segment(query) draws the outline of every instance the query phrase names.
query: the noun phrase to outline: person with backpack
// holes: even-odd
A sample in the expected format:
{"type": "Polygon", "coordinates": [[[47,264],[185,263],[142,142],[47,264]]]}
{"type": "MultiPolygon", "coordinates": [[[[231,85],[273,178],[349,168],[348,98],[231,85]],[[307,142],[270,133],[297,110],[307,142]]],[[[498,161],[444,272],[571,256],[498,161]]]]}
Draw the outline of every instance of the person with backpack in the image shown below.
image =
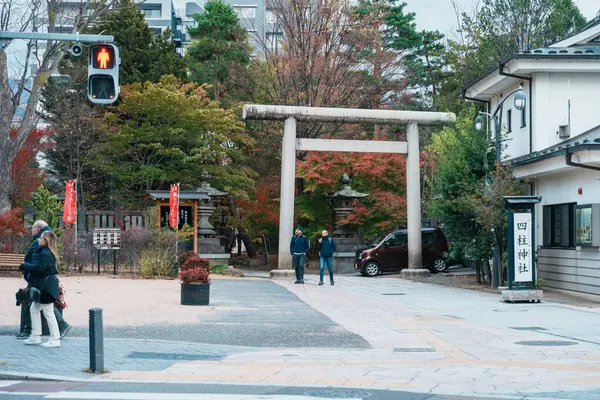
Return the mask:
{"type": "Polygon", "coordinates": [[[20,269],[29,273],[32,284],[32,293],[30,297],[31,302],[30,309],[32,328],[31,336],[23,342],[27,345],[40,345],[47,348],[56,347],[60,347],[60,333],[58,323],[54,311],[54,304],[59,296],[59,281],[57,277],[58,269],[57,236],[51,231],[44,231],[38,240],[39,248],[35,251],[37,253],[32,262],[25,262],[21,265],[20,269]],[[50,333],[50,340],[43,343],[41,338],[42,333],[41,315],[42,311],[47,321],[50,333]]]}
{"type": "Polygon", "coordinates": [[[296,274],[296,279],[295,284],[304,284],[304,267],[309,248],[309,240],[303,233],[302,227],[298,226],[295,231],[295,234],[292,238],[290,244],[290,252],[292,256],[292,261],[296,274]]]}
{"type": "Polygon", "coordinates": [[[322,237],[318,239],[318,246],[320,257],[320,278],[319,285],[323,285],[324,272],[324,268],[325,264],[327,264],[330,280],[330,284],[334,285],[333,271],[332,266],[332,257],[336,250],[336,244],[334,239],[329,236],[328,230],[322,230],[322,237]]]}

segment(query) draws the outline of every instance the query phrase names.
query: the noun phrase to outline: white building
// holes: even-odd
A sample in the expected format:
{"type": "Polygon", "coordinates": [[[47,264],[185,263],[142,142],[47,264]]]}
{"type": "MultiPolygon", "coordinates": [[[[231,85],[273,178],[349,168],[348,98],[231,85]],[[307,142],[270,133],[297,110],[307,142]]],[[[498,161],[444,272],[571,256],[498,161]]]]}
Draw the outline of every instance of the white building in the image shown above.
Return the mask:
{"type": "Polygon", "coordinates": [[[464,89],[464,97],[487,103],[490,110],[494,110],[504,96],[521,85],[528,98],[527,107],[522,112],[515,109],[511,98],[506,101],[501,112],[502,130],[506,140],[501,160],[511,165],[515,176],[531,180],[535,195],[542,196],[542,202],[536,208],[536,239],[539,277],[544,279],[545,287],[579,293],[585,296],[600,296],[600,102],[598,98],[600,91],[600,14],[574,36],[545,48],[515,54],[502,62],[498,67],[464,89]]]}

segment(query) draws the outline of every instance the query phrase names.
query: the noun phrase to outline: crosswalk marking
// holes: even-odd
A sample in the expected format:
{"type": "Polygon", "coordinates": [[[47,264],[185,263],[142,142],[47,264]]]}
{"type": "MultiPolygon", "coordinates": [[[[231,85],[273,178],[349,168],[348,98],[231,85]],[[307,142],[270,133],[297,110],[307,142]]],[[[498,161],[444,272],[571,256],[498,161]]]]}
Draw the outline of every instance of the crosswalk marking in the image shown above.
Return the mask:
{"type": "MultiPolygon", "coordinates": [[[[254,395],[232,394],[198,394],[176,393],[134,393],[112,392],[59,392],[61,393],[48,394],[44,399],[60,399],[111,400],[326,400],[325,398],[290,395],[254,395]]],[[[340,398],[337,400],[363,400],[359,398],[340,398]]]]}

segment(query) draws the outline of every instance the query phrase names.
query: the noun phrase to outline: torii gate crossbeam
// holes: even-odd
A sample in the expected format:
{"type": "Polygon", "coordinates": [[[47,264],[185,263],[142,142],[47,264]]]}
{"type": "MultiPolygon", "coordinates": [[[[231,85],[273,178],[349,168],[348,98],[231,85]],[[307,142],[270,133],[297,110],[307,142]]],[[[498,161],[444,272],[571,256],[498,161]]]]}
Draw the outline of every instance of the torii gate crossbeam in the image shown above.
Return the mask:
{"type": "Polygon", "coordinates": [[[296,150],[311,151],[374,152],[381,153],[407,153],[407,208],[409,269],[402,272],[410,275],[430,273],[422,265],[421,226],[420,171],[418,125],[435,126],[455,123],[456,117],[451,113],[356,109],[278,106],[272,105],[245,105],[243,109],[243,120],[277,120],[284,121],[284,132],[282,144],[282,157],[280,199],[280,215],[278,269],[271,271],[271,278],[294,276],[292,269],[292,258],[289,252],[289,240],[293,234],[294,222],[295,172],[296,150]],[[395,124],[407,125],[407,142],[338,140],[330,139],[296,139],[296,121],[305,122],[395,124]]]}

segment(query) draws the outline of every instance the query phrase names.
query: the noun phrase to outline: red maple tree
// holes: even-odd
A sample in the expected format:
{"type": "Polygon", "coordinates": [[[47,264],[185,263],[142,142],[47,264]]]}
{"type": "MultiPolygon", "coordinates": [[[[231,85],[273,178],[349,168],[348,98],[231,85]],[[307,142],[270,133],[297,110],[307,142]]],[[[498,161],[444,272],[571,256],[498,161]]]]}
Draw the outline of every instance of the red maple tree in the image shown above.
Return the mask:
{"type": "MultiPolygon", "coordinates": [[[[45,173],[39,166],[36,158],[40,151],[44,149],[48,144],[47,140],[52,134],[51,128],[37,128],[28,136],[25,143],[13,161],[11,170],[12,188],[13,186],[12,199],[13,205],[17,205],[30,198],[31,194],[42,184],[45,177],[45,173]]],[[[17,135],[14,128],[11,132],[11,136],[17,135]]]]}

